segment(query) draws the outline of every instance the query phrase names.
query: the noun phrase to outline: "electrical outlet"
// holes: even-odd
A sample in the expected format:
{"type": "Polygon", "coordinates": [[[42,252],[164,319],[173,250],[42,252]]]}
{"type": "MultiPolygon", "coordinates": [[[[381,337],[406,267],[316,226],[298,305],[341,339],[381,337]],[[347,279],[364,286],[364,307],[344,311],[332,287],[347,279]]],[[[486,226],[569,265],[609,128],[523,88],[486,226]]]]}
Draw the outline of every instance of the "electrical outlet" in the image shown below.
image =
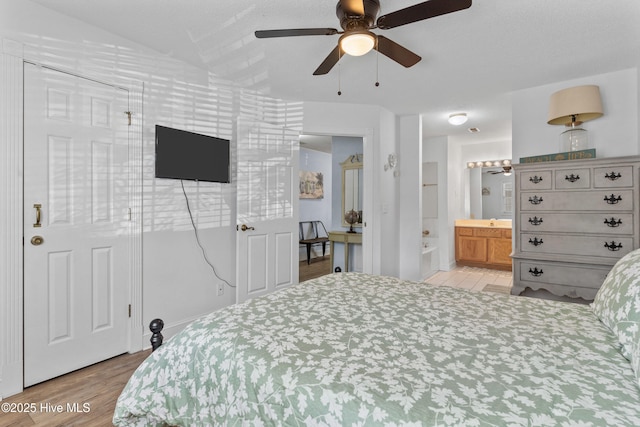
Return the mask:
{"type": "Polygon", "coordinates": [[[222,296],[224,293],[224,283],[219,282],[217,286],[217,296],[222,296]]]}

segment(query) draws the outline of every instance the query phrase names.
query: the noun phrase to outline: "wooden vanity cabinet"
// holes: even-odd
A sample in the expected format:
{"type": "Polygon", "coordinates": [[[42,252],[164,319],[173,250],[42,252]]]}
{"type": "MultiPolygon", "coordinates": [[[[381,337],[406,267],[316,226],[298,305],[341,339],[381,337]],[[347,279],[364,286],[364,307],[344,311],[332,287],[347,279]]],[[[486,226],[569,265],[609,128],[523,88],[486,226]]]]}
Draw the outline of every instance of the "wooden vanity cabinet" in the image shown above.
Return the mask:
{"type": "Polygon", "coordinates": [[[463,266],[469,266],[505,270],[510,271],[512,264],[510,255],[512,250],[512,229],[483,227],[461,227],[455,226],[455,255],[457,264],[463,266]]]}

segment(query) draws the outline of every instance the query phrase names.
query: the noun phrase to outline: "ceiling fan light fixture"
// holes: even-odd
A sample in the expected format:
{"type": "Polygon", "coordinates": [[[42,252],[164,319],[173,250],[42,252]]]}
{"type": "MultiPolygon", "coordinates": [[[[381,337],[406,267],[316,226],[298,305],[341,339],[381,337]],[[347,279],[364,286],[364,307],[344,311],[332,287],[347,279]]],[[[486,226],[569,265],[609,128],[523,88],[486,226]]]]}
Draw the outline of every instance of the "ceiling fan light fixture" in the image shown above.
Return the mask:
{"type": "Polygon", "coordinates": [[[356,31],[343,34],[340,38],[339,43],[342,50],[346,53],[352,56],[361,56],[372,50],[375,44],[375,36],[372,32],[365,30],[360,31],[356,31]]]}
{"type": "Polygon", "coordinates": [[[467,115],[466,113],[455,113],[449,115],[448,121],[450,124],[458,126],[463,124],[468,120],[467,115]]]}

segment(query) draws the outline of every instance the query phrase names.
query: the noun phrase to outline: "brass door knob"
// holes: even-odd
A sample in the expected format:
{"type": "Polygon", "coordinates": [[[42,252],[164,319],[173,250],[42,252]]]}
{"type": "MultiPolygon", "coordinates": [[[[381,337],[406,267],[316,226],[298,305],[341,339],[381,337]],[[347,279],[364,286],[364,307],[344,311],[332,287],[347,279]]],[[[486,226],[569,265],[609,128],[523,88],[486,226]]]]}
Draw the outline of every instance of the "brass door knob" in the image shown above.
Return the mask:
{"type": "Polygon", "coordinates": [[[242,224],[241,229],[243,231],[251,230],[255,230],[255,228],[254,227],[250,227],[245,224],[242,224]]]}
{"type": "Polygon", "coordinates": [[[35,246],[41,245],[44,241],[43,237],[41,236],[35,236],[31,238],[31,244],[35,246]]]}

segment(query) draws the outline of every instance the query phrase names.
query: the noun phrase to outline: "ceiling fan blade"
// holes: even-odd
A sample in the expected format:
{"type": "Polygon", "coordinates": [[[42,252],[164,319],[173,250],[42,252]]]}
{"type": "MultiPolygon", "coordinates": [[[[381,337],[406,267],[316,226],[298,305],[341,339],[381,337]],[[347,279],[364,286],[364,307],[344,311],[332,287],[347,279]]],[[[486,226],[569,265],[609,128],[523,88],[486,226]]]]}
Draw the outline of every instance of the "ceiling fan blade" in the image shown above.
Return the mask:
{"type": "Polygon", "coordinates": [[[340,6],[347,16],[364,16],[365,12],[364,5],[364,0],[340,0],[340,6]]]}
{"type": "Polygon", "coordinates": [[[255,36],[258,38],[270,38],[281,37],[302,36],[325,35],[333,35],[338,33],[338,30],[331,28],[307,28],[305,29],[290,29],[268,30],[261,30],[255,31],[255,36]]]}
{"type": "Polygon", "coordinates": [[[379,52],[407,68],[412,66],[421,60],[421,57],[416,54],[393,41],[383,36],[378,35],[376,46],[373,47],[379,52]]]}
{"type": "Polygon", "coordinates": [[[417,4],[379,17],[376,24],[379,29],[388,29],[404,25],[426,19],[469,8],[472,4],[472,0],[430,0],[417,4]]]}
{"type": "Polygon", "coordinates": [[[314,72],[313,75],[322,75],[326,74],[337,64],[344,53],[338,44],[314,72]]]}

